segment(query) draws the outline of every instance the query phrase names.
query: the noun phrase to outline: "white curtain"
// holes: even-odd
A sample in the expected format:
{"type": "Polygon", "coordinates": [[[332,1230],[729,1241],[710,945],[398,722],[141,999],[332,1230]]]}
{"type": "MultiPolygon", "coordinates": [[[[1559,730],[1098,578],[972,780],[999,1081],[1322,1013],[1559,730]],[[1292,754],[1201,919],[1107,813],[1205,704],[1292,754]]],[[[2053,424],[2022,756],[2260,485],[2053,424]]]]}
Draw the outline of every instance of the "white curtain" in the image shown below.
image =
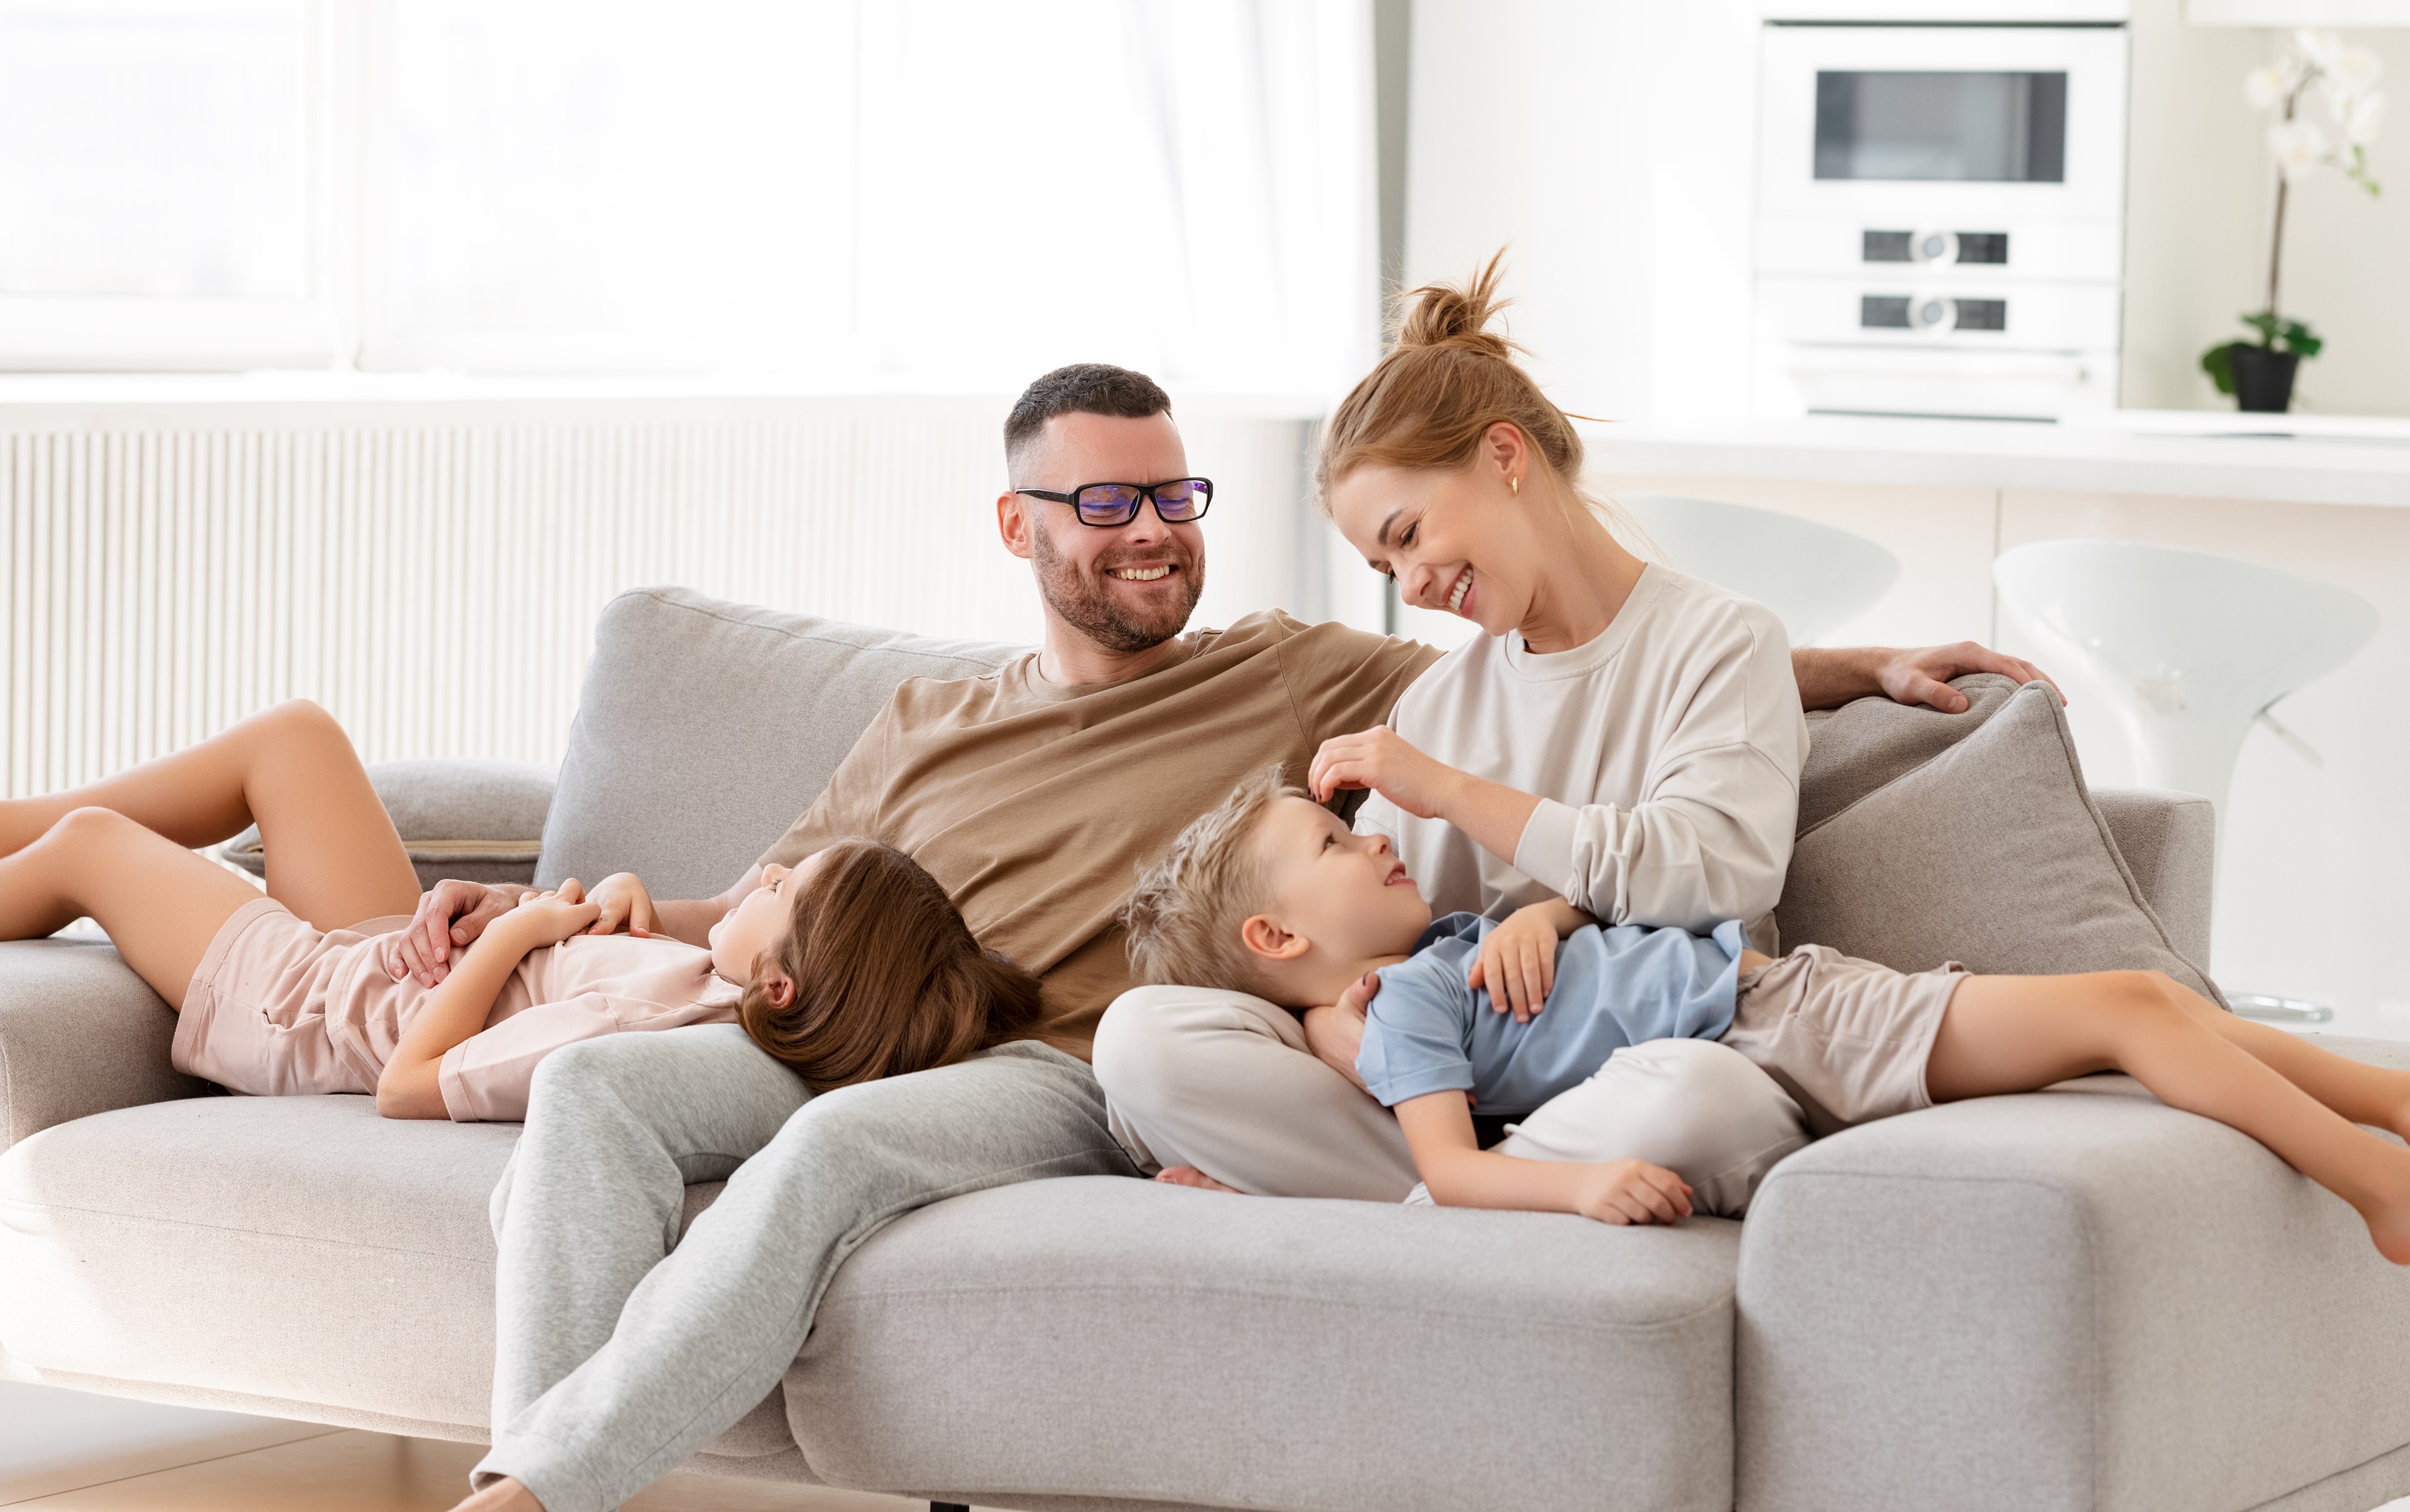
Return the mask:
{"type": "Polygon", "coordinates": [[[389,0],[370,37],[362,365],[482,371],[741,370],[855,387],[996,391],[1063,360],[1116,360],[1187,388],[1321,396],[1360,374],[1378,341],[1369,0],[864,0],[578,1],[389,0]]]}

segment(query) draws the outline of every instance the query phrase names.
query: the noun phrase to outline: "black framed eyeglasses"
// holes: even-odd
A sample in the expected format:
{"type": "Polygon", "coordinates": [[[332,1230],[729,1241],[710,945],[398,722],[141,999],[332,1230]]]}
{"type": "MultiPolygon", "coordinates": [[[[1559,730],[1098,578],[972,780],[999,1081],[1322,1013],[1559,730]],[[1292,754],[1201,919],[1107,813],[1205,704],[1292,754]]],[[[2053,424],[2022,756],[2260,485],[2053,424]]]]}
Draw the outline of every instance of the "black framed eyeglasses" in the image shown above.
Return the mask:
{"type": "Polygon", "coordinates": [[[1198,477],[1175,480],[1146,486],[1125,483],[1094,483],[1082,485],[1067,493],[1035,488],[1016,488],[1017,493],[1071,504],[1082,524],[1101,528],[1115,528],[1128,524],[1136,516],[1142,502],[1151,498],[1160,518],[1167,523],[1188,523],[1203,518],[1210,505],[1213,486],[1210,479],[1198,477]]]}

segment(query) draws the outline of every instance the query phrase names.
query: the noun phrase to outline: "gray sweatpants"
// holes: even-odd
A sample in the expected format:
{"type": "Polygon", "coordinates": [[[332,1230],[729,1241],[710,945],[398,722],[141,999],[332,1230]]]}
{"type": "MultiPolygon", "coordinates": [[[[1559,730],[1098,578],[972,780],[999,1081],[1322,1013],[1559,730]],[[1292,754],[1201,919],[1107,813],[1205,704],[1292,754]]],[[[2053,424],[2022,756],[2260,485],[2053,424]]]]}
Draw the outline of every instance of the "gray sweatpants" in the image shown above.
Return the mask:
{"type": "Polygon", "coordinates": [[[950,1196],[1015,1182],[1073,1174],[1138,1174],[1108,1127],[1103,1096],[1085,1064],[1038,1043],[1016,1043],[951,1067],[812,1096],[731,1025],[585,1040],[550,1054],[536,1070],[525,1133],[492,1205],[499,1246],[493,1448],[472,1473],[479,1487],[505,1475],[520,1481],[552,1512],[613,1509],[737,1421],[765,1397],[795,1358],[835,1268],[871,1234],[896,1216],[950,1196]],[[686,1185],[726,1178],[726,1191],[678,1238],[686,1185]]]}

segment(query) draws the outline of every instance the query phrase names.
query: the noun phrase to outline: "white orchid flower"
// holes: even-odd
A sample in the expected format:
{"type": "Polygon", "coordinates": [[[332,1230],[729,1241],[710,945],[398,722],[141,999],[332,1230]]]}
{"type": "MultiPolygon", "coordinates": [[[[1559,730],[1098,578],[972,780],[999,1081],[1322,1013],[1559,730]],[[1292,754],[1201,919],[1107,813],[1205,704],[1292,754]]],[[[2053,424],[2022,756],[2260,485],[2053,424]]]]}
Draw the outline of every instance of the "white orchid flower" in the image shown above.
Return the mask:
{"type": "Polygon", "coordinates": [[[2371,50],[2364,48],[2351,48],[2344,51],[2329,70],[2333,85],[2345,95],[2355,98],[2365,95],[2380,83],[2383,72],[2382,60],[2371,50]]]}
{"type": "Polygon", "coordinates": [[[2319,69],[2330,72],[2334,70],[2346,48],[2340,34],[2331,30],[2302,28],[2296,31],[2295,41],[2300,53],[2319,69]]]}
{"type": "Polygon", "coordinates": [[[2373,144],[2381,129],[2386,110],[2386,95],[2382,90],[2372,90],[2353,102],[2344,126],[2345,138],[2353,145],[2364,148],[2373,144]]]}
{"type": "Polygon", "coordinates": [[[2287,80],[2283,71],[2272,65],[2255,68],[2246,75],[2243,84],[2243,94],[2247,104],[2254,109],[2266,110],[2279,106],[2290,91],[2291,86],[2287,80]]]}
{"type": "Polygon", "coordinates": [[[2268,129],[2268,147],[2283,173],[2289,179],[2302,176],[2325,165],[2328,159],[2329,144],[2326,133],[2314,122],[2297,120],[2276,124],[2268,129]]]}

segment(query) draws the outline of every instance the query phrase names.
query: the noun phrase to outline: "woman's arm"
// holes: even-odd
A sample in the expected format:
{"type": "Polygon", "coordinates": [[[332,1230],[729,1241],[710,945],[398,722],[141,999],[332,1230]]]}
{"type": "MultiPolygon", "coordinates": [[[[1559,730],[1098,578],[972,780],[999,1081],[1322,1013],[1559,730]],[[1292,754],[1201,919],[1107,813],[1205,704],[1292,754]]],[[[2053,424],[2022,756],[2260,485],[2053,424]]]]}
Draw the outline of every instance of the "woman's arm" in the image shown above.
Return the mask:
{"type": "Polygon", "coordinates": [[[533,896],[489,924],[441,984],[430,992],[405,1031],[379,1078],[375,1094],[379,1112],[385,1117],[428,1119],[449,1117],[439,1084],[440,1067],[446,1053],[483,1029],[501,990],[521,959],[530,951],[562,941],[592,925],[600,913],[573,879],[555,893],[533,896]]]}
{"type": "Polygon", "coordinates": [[[1533,1161],[1479,1149],[1465,1097],[1449,1090],[1406,1099],[1394,1110],[1431,1198],[1439,1205],[1573,1213],[1612,1224],[1670,1223],[1691,1214],[1690,1187],[1669,1170],[1634,1160],[1596,1163],[1533,1161]]]}

